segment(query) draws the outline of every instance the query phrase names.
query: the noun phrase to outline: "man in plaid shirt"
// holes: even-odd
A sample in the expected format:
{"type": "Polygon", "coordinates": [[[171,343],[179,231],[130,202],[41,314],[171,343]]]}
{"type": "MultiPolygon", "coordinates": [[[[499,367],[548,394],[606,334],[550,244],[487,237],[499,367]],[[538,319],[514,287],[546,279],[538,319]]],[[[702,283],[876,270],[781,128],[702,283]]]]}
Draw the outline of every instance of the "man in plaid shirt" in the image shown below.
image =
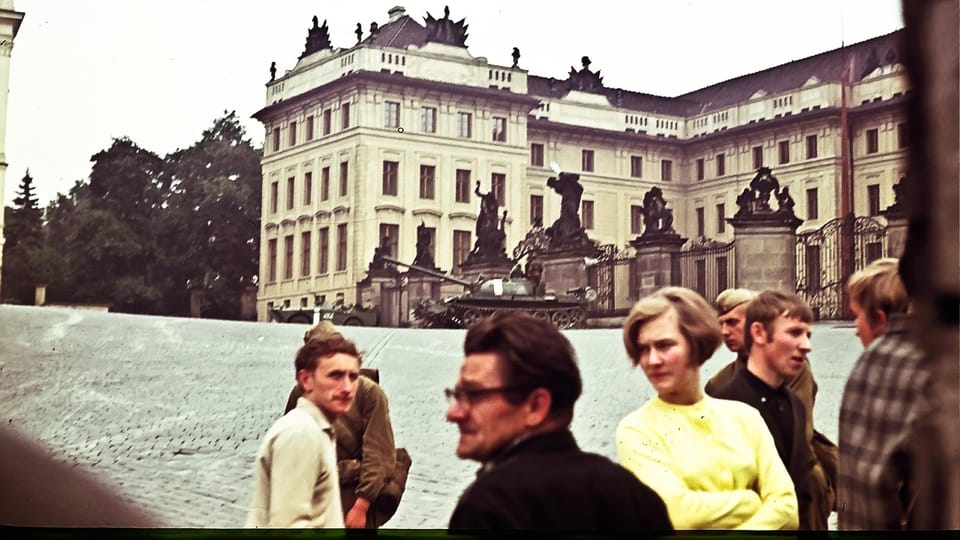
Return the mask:
{"type": "Polygon", "coordinates": [[[919,505],[936,505],[940,503],[917,488],[917,472],[927,457],[922,446],[930,444],[928,420],[933,417],[932,380],[926,356],[912,337],[908,312],[910,301],[899,275],[897,258],[877,260],[851,276],[847,284],[851,308],[856,318],[857,335],[866,347],[850,374],[843,393],[839,422],[838,525],[841,530],[880,530],[929,528],[928,524],[918,523],[915,511],[919,505]]]}

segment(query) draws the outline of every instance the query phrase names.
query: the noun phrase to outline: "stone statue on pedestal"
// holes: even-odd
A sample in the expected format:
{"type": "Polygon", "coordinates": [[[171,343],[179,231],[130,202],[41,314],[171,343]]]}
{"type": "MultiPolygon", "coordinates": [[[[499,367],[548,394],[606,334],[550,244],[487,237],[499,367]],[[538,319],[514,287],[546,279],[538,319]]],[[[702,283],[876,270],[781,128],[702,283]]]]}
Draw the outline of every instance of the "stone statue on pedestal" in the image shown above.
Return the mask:
{"type": "Polygon", "coordinates": [[[431,251],[432,237],[430,231],[425,225],[422,220],[417,230],[416,256],[413,264],[424,268],[435,269],[436,267],[435,261],[431,251]]]}
{"type": "Polygon", "coordinates": [[[479,180],[475,188],[475,194],[480,198],[481,206],[476,225],[476,239],[474,247],[464,264],[476,262],[479,260],[492,261],[506,260],[504,224],[508,213],[504,210],[502,217],[498,216],[499,204],[493,192],[481,193],[479,180]]]}
{"type": "Polygon", "coordinates": [[[549,249],[553,251],[591,246],[593,245],[582,228],[579,216],[579,210],[583,188],[579,181],[579,175],[574,173],[560,172],[557,177],[549,177],[546,185],[561,195],[561,209],[559,218],[545,231],[550,240],[549,249]]]}
{"type": "Polygon", "coordinates": [[[662,191],[659,187],[653,187],[645,194],[643,204],[641,211],[644,223],[644,231],[642,236],[659,235],[675,235],[677,234],[673,227],[673,216],[672,209],[667,208],[666,203],[662,191]]]}

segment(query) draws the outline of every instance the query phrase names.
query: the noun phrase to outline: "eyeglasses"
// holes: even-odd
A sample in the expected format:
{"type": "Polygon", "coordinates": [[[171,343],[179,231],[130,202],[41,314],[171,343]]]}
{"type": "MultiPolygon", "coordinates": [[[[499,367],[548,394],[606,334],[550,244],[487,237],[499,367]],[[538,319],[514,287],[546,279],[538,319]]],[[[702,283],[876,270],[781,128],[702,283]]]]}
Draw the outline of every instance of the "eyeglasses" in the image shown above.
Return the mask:
{"type": "Polygon", "coordinates": [[[477,399],[487,395],[498,393],[504,393],[521,391],[525,389],[517,386],[501,386],[501,387],[466,389],[463,388],[445,389],[444,394],[449,407],[455,403],[463,408],[467,408],[473,405],[477,399]]]}

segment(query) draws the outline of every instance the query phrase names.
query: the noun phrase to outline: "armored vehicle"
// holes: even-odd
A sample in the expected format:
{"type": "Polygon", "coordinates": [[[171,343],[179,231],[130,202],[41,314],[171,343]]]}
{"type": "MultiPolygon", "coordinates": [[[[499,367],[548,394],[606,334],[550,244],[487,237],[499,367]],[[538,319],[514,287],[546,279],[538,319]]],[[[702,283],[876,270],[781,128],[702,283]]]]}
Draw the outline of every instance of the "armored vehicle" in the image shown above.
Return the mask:
{"type": "Polygon", "coordinates": [[[534,316],[548,320],[561,329],[579,328],[583,325],[589,306],[597,297],[596,292],[586,286],[568,290],[564,295],[545,292],[533,281],[524,277],[488,279],[479,278],[473,282],[450,276],[433,270],[402,262],[384,255],[382,260],[465,286],[464,294],[435,301],[428,299],[420,302],[413,310],[419,326],[433,328],[467,328],[480,319],[499,312],[514,311],[524,311],[534,316]]]}
{"type": "Polygon", "coordinates": [[[311,308],[301,308],[271,309],[269,314],[272,322],[291,323],[316,324],[323,320],[329,321],[335,325],[358,326],[377,326],[379,321],[379,310],[375,307],[366,309],[358,305],[335,304],[329,305],[322,305],[311,308]]]}

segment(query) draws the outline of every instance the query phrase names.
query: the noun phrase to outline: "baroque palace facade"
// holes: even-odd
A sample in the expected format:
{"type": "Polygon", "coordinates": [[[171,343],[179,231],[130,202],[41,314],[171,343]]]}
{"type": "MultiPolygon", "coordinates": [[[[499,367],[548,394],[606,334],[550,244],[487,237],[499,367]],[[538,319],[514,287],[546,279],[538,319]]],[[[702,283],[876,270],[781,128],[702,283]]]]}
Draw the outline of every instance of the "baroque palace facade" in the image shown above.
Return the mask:
{"type": "Polygon", "coordinates": [[[332,48],[325,23],[309,27],[306,47],[293,69],[268,81],[266,107],[253,115],[265,125],[260,276],[258,319],[266,321],[268,307],[309,307],[342,295],[350,304],[377,246],[384,242],[392,255],[405,262],[414,260],[417,228],[422,223],[432,235],[435,264],[454,275],[473,246],[480,193],[493,192],[507,214],[505,225],[508,253],[536,223],[550,224],[559,214],[560,196],[546,187],[551,161],[578,175],[584,188],[580,216],[588,236],[599,244],[624,245],[644,231],[640,210],[645,192],[657,186],[674,212],[674,227],[683,237],[730,241],[734,232],[726,220],[736,212],[736,199],[762,165],[768,167],[793,197],[801,231],[814,229],[843,214],[876,215],[894,202],[894,186],[907,174],[906,75],[899,61],[899,31],[709,86],[674,98],[606,87],[586,56],[565,80],[537,76],[520,67],[515,49],[513,66],[496,66],[467,52],[465,22],[427,15],[423,26],[396,6],[383,26],[374,26],[350,48],[332,48]],[[851,183],[843,190],[841,160],[843,144],[848,144],[851,183]]]}

